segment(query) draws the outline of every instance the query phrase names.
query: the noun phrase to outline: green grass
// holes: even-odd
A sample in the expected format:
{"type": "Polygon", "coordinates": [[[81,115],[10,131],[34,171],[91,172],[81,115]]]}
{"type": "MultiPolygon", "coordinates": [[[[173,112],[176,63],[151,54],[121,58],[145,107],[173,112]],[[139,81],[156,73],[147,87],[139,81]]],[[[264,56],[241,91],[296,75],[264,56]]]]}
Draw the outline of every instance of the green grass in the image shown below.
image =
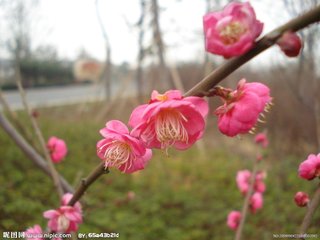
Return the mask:
{"type": "MultiPolygon", "coordinates": [[[[162,151],[154,151],[154,156],[145,170],[131,175],[123,174],[112,168],[110,174],[102,176],[87,192],[83,199],[84,221],[80,228],[80,232],[120,232],[120,239],[141,240],[164,239],[168,240],[225,239],[232,239],[234,233],[226,227],[226,217],[230,210],[241,210],[243,198],[237,189],[235,181],[236,171],[251,167],[248,159],[225,147],[216,147],[208,142],[205,157],[201,155],[196,146],[184,152],[170,151],[169,158],[162,151]],[[126,200],[128,191],[135,192],[135,198],[130,201],[126,200]]],[[[33,165],[13,143],[4,132],[0,130],[0,229],[7,231],[21,231],[35,224],[45,226],[46,222],[42,215],[45,210],[58,207],[58,198],[50,179],[33,165]]],[[[282,159],[274,159],[270,157],[260,166],[267,169],[268,176],[266,180],[267,190],[264,196],[264,208],[255,215],[249,215],[245,227],[243,239],[272,239],[272,233],[296,233],[304,215],[306,209],[297,208],[293,201],[294,192],[302,190],[312,194],[316,187],[316,181],[309,182],[298,179],[297,168],[301,159],[292,156],[282,159]]],[[[93,121],[93,112],[75,113],[71,108],[41,110],[39,121],[45,136],[55,135],[66,140],[69,150],[68,158],[57,166],[58,171],[72,184],[88,174],[100,161],[95,154],[95,142],[100,139],[98,130],[103,127],[103,121],[93,121]]],[[[320,220],[317,213],[309,233],[318,233],[317,224],[320,220]]],[[[26,119],[22,113],[20,119],[26,119]]],[[[121,116],[124,121],[128,116],[121,116]]]]}

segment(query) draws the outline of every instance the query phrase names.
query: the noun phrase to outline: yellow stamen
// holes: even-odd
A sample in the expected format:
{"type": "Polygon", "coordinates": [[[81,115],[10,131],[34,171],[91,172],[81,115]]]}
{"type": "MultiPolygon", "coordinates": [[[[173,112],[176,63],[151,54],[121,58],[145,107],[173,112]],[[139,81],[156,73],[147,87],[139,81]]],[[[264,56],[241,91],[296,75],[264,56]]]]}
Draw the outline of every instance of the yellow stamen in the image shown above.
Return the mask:
{"type": "Polygon", "coordinates": [[[168,99],[167,95],[163,94],[158,94],[156,97],[157,100],[162,101],[167,101],[168,99]]]}
{"type": "Polygon", "coordinates": [[[130,169],[132,165],[132,161],[129,161],[131,156],[135,156],[131,154],[131,148],[127,143],[120,141],[116,140],[114,141],[106,144],[100,147],[99,151],[104,151],[105,165],[107,167],[118,167],[124,164],[125,164],[125,169],[130,169]]]}
{"type": "Polygon", "coordinates": [[[220,37],[223,43],[227,45],[229,45],[233,44],[239,40],[240,38],[247,30],[245,26],[238,22],[231,22],[223,28],[220,32],[220,37]]]}
{"type": "Polygon", "coordinates": [[[172,145],[176,142],[179,141],[188,143],[188,133],[183,123],[188,121],[187,120],[180,112],[172,109],[168,109],[159,113],[155,122],[155,127],[156,137],[158,141],[162,143],[162,148],[167,148],[167,147],[172,145]]]}

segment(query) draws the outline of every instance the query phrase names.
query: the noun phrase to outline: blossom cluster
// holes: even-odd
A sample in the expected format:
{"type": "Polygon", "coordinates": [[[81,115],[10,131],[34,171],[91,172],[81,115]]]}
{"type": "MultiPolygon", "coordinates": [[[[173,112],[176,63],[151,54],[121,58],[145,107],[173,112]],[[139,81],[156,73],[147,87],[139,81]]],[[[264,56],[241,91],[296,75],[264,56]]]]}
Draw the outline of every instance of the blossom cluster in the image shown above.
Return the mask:
{"type": "MultiPolygon", "coordinates": [[[[237,172],[236,179],[236,183],[239,190],[244,197],[247,197],[250,191],[248,206],[250,211],[254,214],[263,207],[263,193],[265,192],[266,188],[264,181],[266,177],[266,172],[262,171],[259,171],[254,174],[250,170],[244,169],[246,170],[241,170],[237,172]],[[250,187],[252,187],[252,192],[251,194],[250,187]]],[[[227,221],[227,225],[230,229],[235,230],[237,229],[240,223],[242,217],[241,212],[237,211],[232,211],[228,214],[227,221]]],[[[260,133],[255,136],[254,141],[263,148],[264,148],[268,145],[268,141],[267,137],[265,133],[260,133]]],[[[259,162],[262,158],[260,153],[256,160],[259,162]]]]}
{"type": "MultiPolygon", "coordinates": [[[[320,178],[320,153],[316,154],[311,154],[307,157],[308,158],[301,163],[300,163],[298,171],[298,175],[303,179],[310,181],[316,178],[320,178]]],[[[295,194],[294,199],[295,202],[297,206],[302,207],[303,207],[307,206],[310,201],[309,196],[307,193],[300,191],[295,194]]]]}
{"type": "MultiPolygon", "coordinates": [[[[262,32],[264,24],[257,20],[255,12],[249,2],[242,3],[238,2],[230,2],[222,11],[210,12],[203,17],[203,23],[205,39],[205,45],[206,51],[214,54],[223,56],[225,58],[240,56],[246,53],[256,45],[256,40],[262,32]]],[[[287,57],[294,57],[299,55],[302,45],[301,39],[299,37],[296,33],[288,31],[286,32],[278,39],[277,44],[287,57]]]]}
{"type": "MultiPolygon", "coordinates": [[[[67,193],[63,195],[60,203],[60,207],[56,209],[48,210],[43,213],[44,218],[49,219],[47,226],[50,232],[57,233],[67,233],[76,232],[79,226],[82,222],[82,208],[81,203],[77,202],[72,206],[67,205],[74,195],[67,193]]],[[[43,229],[38,225],[34,226],[26,230],[26,236],[43,236],[43,229]]],[[[28,240],[45,240],[41,237],[27,237],[28,240]]],[[[52,240],[60,240],[60,238],[55,238],[52,240]]]]}
{"type": "MultiPolygon", "coordinates": [[[[127,125],[119,120],[108,121],[100,131],[103,138],[97,142],[96,147],[97,156],[103,160],[105,168],[118,168],[121,172],[129,174],[144,169],[152,157],[152,149],[161,149],[167,152],[168,148],[172,147],[178,150],[184,150],[189,148],[203,136],[206,125],[206,118],[209,113],[209,106],[207,101],[201,97],[193,96],[185,97],[179,90],[170,90],[162,94],[154,90],[148,103],[136,107],[131,114],[127,125]]],[[[229,58],[243,55],[256,46],[258,38],[262,32],[264,24],[257,19],[254,9],[249,3],[231,2],[223,10],[206,14],[203,19],[206,51],[229,58]]],[[[222,101],[222,105],[212,112],[218,117],[218,127],[221,133],[231,137],[251,132],[263,116],[263,112],[268,110],[271,104],[270,89],[264,84],[256,82],[246,82],[246,79],[241,79],[235,90],[221,87],[212,88],[213,96],[218,96],[222,101]]],[[[81,206],[78,202],[73,206],[67,205],[73,195],[65,194],[58,209],[45,211],[43,216],[48,219],[48,229],[53,232],[64,233],[75,232],[82,221],[82,213],[81,206]]],[[[303,43],[295,32],[285,32],[277,39],[277,44],[287,56],[292,57],[299,55],[303,43]]],[[[265,173],[259,171],[254,178],[254,192],[250,198],[250,210],[254,213],[263,206],[264,183],[265,173]]],[[[299,174],[302,178],[310,180],[320,176],[320,156],[310,155],[308,159],[300,165],[299,174]]],[[[68,151],[64,140],[52,136],[48,141],[47,146],[52,161],[57,164],[64,159],[68,151]]],[[[248,194],[252,173],[248,170],[243,170],[238,172],[236,179],[239,190],[244,195],[248,194]]],[[[228,217],[228,227],[236,229],[241,218],[240,212],[232,211],[228,217]]],[[[256,136],[255,142],[264,148],[268,146],[268,141],[264,133],[256,136]]],[[[303,205],[307,202],[305,195],[298,193],[295,198],[303,205]]],[[[42,229],[38,224],[26,231],[32,233],[41,233],[42,229]]],[[[256,160],[261,160],[262,156],[258,156],[256,160]]]]}

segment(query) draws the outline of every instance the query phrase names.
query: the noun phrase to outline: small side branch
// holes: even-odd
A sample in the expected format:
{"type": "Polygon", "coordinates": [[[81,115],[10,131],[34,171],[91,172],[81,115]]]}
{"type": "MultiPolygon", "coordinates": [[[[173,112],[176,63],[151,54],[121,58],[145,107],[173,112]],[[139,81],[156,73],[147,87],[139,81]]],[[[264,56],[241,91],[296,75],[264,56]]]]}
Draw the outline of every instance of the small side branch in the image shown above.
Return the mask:
{"type": "Polygon", "coordinates": [[[41,147],[42,150],[46,160],[47,160],[48,166],[49,171],[54,183],[55,187],[60,198],[63,196],[63,190],[59,179],[59,175],[54,166],[51,160],[51,158],[47,148],[46,145],[44,138],[36,120],[32,115],[32,113],[27,100],[24,89],[23,90],[20,72],[20,68],[17,64],[16,67],[16,79],[18,87],[24,107],[30,119],[36,135],[40,143],[41,147]]]}
{"type": "MultiPolygon", "coordinates": [[[[301,225],[300,234],[305,234],[308,228],[311,224],[312,219],[314,214],[320,203],[320,184],[319,184],[317,189],[315,193],[309,206],[308,207],[306,214],[301,225]]],[[[300,239],[304,239],[303,237],[300,239]]]]}
{"type": "MultiPolygon", "coordinates": [[[[4,130],[12,139],[20,149],[24,152],[27,157],[33,161],[35,165],[36,165],[41,169],[48,175],[50,176],[51,174],[48,165],[44,159],[35,151],[33,147],[29,145],[27,141],[20,135],[10,123],[4,115],[2,111],[0,111],[0,125],[4,130]]],[[[63,177],[59,176],[59,180],[64,191],[67,192],[71,192],[71,194],[74,190],[69,184],[63,177]]]]}
{"type": "Polygon", "coordinates": [[[250,199],[253,193],[256,175],[257,175],[258,164],[258,160],[255,160],[250,181],[250,185],[244,201],[241,213],[241,219],[235,235],[235,240],[241,240],[242,233],[246,218],[250,203],[250,199]]]}

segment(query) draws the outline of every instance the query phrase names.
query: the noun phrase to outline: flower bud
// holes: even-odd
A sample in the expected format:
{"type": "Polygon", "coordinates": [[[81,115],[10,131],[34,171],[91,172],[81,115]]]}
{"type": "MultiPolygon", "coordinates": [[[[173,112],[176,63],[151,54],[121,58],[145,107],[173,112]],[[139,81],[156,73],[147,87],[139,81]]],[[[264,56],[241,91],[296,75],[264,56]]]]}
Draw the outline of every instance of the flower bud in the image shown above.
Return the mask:
{"type": "Polygon", "coordinates": [[[292,32],[285,32],[277,42],[277,43],[286,56],[290,57],[294,57],[298,56],[300,52],[302,47],[302,43],[300,38],[296,33],[292,32]]]}
{"type": "Polygon", "coordinates": [[[300,207],[305,207],[308,203],[310,200],[308,194],[304,192],[297,192],[295,195],[294,200],[297,206],[300,207]]]}

